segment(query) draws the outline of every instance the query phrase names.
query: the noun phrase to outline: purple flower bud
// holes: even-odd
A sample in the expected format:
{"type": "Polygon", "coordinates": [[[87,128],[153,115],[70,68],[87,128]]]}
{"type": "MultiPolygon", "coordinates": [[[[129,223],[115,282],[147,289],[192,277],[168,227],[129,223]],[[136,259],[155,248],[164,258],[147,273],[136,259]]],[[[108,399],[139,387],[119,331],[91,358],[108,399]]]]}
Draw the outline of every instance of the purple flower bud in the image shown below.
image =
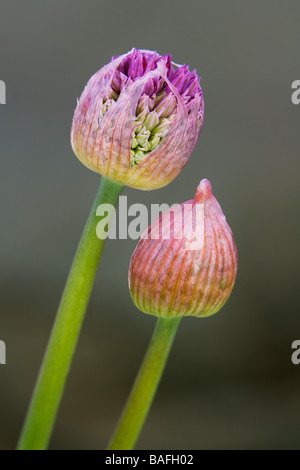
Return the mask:
{"type": "Polygon", "coordinates": [[[71,133],[72,147],[76,155],[87,167],[109,178],[132,187],[148,190],[163,187],[173,180],[180,172],[187,162],[198,139],[203,126],[204,114],[204,103],[199,78],[195,71],[190,72],[187,65],[175,66],[171,59],[171,55],[161,56],[156,52],[134,49],[126,54],[112,58],[111,62],[94,74],[88,82],[80,98],[74,114],[71,133]]]}
{"type": "Polygon", "coordinates": [[[141,311],[161,317],[178,317],[187,316],[206,317],[218,312],[230,296],[236,279],[238,260],[236,247],[233,235],[220,206],[212,192],[211,186],[208,180],[202,180],[198,187],[194,200],[175,206],[164,212],[155,220],[142,236],[132,256],[129,271],[129,286],[132,298],[135,304],[141,311]]]}

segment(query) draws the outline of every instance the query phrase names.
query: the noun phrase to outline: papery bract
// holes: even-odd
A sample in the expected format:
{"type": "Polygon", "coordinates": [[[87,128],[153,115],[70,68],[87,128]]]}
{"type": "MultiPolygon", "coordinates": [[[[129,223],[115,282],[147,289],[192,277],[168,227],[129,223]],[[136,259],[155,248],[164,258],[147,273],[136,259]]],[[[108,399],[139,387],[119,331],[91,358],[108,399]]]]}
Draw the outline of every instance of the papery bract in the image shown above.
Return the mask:
{"type": "Polygon", "coordinates": [[[146,190],[155,189],[165,186],[175,178],[187,162],[203,127],[204,105],[201,87],[196,71],[190,72],[187,65],[177,66],[171,61],[171,55],[161,56],[156,52],[134,49],[128,53],[115,58],[91,77],[80,98],[74,114],[71,133],[71,143],[76,156],[89,168],[109,178],[126,185],[146,190]]]}
{"type": "Polygon", "coordinates": [[[129,271],[129,285],[132,298],[137,307],[144,312],[161,317],[175,317],[188,316],[205,317],[214,314],[222,307],[229,297],[233,288],[237,272],[238,259],[236,247],[233,235],[220,206],[213,194],[209,181],[204,179],[199,185],[194,200],[186,202],[166,211],[157,218],[142,236],[132,256],[129,271]],[[197,208],[201,209],[197,218],[197,208]]]}

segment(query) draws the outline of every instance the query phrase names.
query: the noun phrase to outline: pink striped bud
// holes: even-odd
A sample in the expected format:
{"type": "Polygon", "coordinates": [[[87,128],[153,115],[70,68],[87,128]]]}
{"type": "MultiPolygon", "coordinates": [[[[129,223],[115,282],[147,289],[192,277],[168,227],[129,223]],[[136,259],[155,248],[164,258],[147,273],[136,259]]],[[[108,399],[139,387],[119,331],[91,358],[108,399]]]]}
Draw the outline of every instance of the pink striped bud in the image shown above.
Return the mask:
{"type": "Polygon", "coordinates": [[[234,285],[237,272],[238,259],[236,247],[233,235],[220,206],[213,194],[210,182],[205,179],[200,182],[193,201],[189,201],[171,208],[160,215],[143,234],[132,256],[129,271],[129,286],[132,298],[136,306],[143,312],[161,317],[178,317],[187,316],[206,317],[218,312],[230,296],[234,285]]]}
{"type": "Polygon", "coordinates": [[[156,52],[134,49],[126,54],[113,58],[111,62],[102,68],[90,78],[79,100],[74,115],[71,133],[71,142],[74,152],[81,162],[91,169],[113,180],[132,187],[148,190],[163,187],[173,180],[186,164],[196,144],[203,126],[204,114],[204,105],[200,81],[196,71],[190,72],[187,65],[177,66],[171,61],[171,55],[161,56],[156,52]]]}

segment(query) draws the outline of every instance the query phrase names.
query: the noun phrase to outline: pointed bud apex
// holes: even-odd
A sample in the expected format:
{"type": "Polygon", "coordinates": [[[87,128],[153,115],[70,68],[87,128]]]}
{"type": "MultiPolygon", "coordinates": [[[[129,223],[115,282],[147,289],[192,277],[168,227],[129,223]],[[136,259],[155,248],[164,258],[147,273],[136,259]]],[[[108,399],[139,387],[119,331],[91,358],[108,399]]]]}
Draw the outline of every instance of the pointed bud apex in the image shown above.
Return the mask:
{"type": "Polygon", "coordinates": [[[214,197],[212,193],[212,188],[210,183],[207,179],[203,179],[198,186],[197,189],[194,200],[194,203],[205,204],[205,202],[209,200],[210,198],[214,197]]]}
{"type": "Polygon", "coordinates": [[[89,168],[125,185],[147,190],[163,187],[173,180],[185,166],[196,143],[203,125],[204,113],[203,98],[199,78],[195,72],[190,72],[188,66],[184,65],[175,69],[170,55],[162,56],[155,52],[134,49],[126,54],[115,58],[91,77],[80,98],[74,114],[71,133],[71,143],[76,156],[89,168]],[[141,131],[138,127],[141,123],[146,128],[141,131]]]}
{"type": "Polygon", "coordinates": [[[137,307],[143,312],[162,317],[178,317],[187,316],[206,317],[218,312],[230,296],[234,285],[237,272],[238,259],[236,247],[233,235],[220,206],[212,193],[212,189],[209,181],[205,179],[199,183],[194,200],[172,207],[159,216],[142,236],[132,256],[129,271],[129,285],[132,298],[137,307]]]}

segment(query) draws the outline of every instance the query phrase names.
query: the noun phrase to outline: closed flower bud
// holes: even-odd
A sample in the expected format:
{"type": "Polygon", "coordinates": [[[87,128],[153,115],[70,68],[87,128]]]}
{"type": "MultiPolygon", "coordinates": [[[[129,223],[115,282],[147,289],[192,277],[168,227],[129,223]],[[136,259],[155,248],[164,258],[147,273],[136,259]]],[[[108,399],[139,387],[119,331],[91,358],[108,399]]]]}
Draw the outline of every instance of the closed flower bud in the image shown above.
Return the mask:
{"type": "Polygon", "coordinates": [[[177,176],[187,162],[203,127],[204,105],[201,87],[196,71],[190,72],[187,65],[177,66],[171,61],[171,55],[161,56],[156,52],[134,49],[128,53],[115,58],[90,78],[80,98],[74,114],[71,133],[72,148],[81,162],[91,169],[122,184],[146,190],[155,189],[165,186],[177,176]]]}
{"type": "Polygon", "coordinates": [[[222,307],[229,297],[233,288],[237,272],[238,259],[236,247],[233,235],[220,206],[213,194],[209,181],[204,179],[199,185],[194,200],[172,207],[160,215],[143,234],[132,256],[129,271],[129,285],[132,298],[135,304],[141,311],[161,317],[177,317],[188,316],[205,317],[214,314],[222,307]]]}

